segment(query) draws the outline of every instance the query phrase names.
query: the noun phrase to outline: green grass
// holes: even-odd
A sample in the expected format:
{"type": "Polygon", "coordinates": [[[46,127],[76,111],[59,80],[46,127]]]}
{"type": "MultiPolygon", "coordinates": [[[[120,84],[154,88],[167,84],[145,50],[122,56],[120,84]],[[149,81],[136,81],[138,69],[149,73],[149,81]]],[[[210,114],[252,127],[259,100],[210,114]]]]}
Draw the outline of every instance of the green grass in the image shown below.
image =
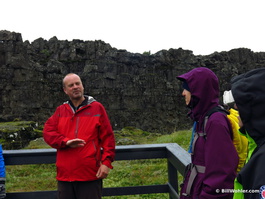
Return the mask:
{"type": "MultiPolygon", "coordinates": [[[[107,179],[104,180],[104,187],[120,187],[129,186],[150,185],[165,184],[167,181],[167,163],[165,159],[156,159],[152,160],[143,160],[117,161],[113,162],[114,169],[110,173],[107,179]]],[[[43,164],[39,165],[26,165],[6,166],[7,175],[6,180],[6,186],[7,192],[33,191],[56,190],[57,183],[55,179],[56,173],[56,169],[54,164],[43,164]]],[[[169,143],[177,143],[187,151],[190,137],[190,131],[180,131],[173,133],[170,135],[163,135],[153,134],[130,127],[116,134],[117,140],[124,140],[131,142],[131,141],[135,144],[146,144],[169,143]]],[[[141,194],[143,195],[124,196],[102,197],[105,199],[139,199],[137,198],[161,199],[168,198],[168,194],[141,194]]],[[[39,148],[49,148],[42,139],[35,140],[27,147],[28,149],[39,148]]]]}
{"type": "Polygon", "coordinates": [[[55,164],[42,164],[38,165],[24,165],[6,166],[6,186],[7,192],[18,192],[31,191],[48,190],[52,190],[56,189],[56,185],[57,185],[55,180],[56,172],[55,174],[56,167],[55,169],[55,164]]]}

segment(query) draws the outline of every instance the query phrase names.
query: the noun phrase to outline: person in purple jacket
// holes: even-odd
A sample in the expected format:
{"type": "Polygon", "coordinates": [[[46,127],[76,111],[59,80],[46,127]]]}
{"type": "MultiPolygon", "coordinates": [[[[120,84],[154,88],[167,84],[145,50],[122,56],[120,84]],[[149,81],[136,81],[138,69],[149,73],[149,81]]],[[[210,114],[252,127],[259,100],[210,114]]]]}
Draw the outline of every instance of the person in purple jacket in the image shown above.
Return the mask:
{"type": "Polygon", "coordinates": [[[226,114],[218,111],[212,113],[209,117],[205,126],[204,127],[205,118],[213,109],[219,106],[219,82],[217,76],[210,69],[203,67],[198,67],[176,78],[183,82],[183,90],[182,94],[185,98],[186,105],[190,110],[188,116],[194,121],[193,132],[190,151],[191,155],[191,164],[188,165],[183,184],[181,185],[180,198],[183,199],[219,199],[223,198],[228,199],[232,198],[233,194],[228,191],[233,189],[233,186],[236,175],[236,169],[239,161],[237,153],[232,141],[232,129],[226,114]]]}

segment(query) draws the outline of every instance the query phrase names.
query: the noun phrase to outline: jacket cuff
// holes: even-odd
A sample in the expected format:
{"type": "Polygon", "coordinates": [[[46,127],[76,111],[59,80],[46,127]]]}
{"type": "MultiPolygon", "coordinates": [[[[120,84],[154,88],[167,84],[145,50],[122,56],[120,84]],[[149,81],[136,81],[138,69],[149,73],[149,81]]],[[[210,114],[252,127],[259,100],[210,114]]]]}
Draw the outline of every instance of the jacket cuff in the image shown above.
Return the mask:
{"type": "Polygon", "coordinates": [[[113,166],[112,166],[110,161],[109,160],[105,160],[101,163],[107,166],[108,168],[113,169],[113,166]]]}
{"type": "Polygon", "coordinates": [[[69,139],[70,138],[64,138],[61,143],[61,148],[66,148],[68,146],[66,144],[69,139]]]}

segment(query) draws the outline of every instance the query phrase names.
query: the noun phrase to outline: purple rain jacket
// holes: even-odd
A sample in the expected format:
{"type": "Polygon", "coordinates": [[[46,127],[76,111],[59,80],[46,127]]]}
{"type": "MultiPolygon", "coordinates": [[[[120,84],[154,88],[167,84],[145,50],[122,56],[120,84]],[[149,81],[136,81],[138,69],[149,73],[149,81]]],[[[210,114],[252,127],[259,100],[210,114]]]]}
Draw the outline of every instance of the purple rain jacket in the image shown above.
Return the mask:
{"type": "Polygon", "coordinates": [[[206,113],[214,107],[219,106],[219,85],[217,77],[209,68],[199,67],[177,77],[180,81],[186,81],[190,90],[192,97],[190,105],[189,103],[190,110],[191,108],[189,115],[192,120],[197,123],[195,131],[198,134],[205,132],[207,136],[199,136],[193,148],[193,152],[191,155],[191,164],[204,168],[206,170],[197,172],[197,174],[192,184],[189,195],[187,195],[187,188],[191,172],[188,168],[181,190],[180,197],[182,199],[209,199],[224,198],[228,199],[233,197],[233,195],[228,193],[221,193],[229,189],[233,189],[233,186],[236,175],[236,170],[238,162],[238,156],[232,141],[232,133],[229,121],[226,115],[220,112],[213,113],[209,118],[204,131],[204,121],[206,113]]]}

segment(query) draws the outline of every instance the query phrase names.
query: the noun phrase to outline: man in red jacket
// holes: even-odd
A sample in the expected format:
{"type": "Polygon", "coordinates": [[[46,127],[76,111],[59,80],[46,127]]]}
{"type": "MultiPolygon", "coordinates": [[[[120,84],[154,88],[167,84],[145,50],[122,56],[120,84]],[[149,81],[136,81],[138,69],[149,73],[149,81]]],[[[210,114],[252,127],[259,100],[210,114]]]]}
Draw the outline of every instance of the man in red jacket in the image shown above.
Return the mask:
{"type": "Polygon", "coordinates": [[[114,134],[105,109],[102,104],[96,101],[93,97],[84,95],[84,88],[81,80],[78,75],[71,73],[64,77],[63,82],[63,88],[65,93],[69,96],[70,100],[59,106],[51,117],[47,121],[44,126],[43,135],[45,141],[52,147],[57,149],[57,157],[56,164],[57,168],[58,192],[58,199],[100,199],[102,194],[102,179],[106,178],[112,166],[110,163],[114,161],[115,151],[115,141],[114,134]]]}

